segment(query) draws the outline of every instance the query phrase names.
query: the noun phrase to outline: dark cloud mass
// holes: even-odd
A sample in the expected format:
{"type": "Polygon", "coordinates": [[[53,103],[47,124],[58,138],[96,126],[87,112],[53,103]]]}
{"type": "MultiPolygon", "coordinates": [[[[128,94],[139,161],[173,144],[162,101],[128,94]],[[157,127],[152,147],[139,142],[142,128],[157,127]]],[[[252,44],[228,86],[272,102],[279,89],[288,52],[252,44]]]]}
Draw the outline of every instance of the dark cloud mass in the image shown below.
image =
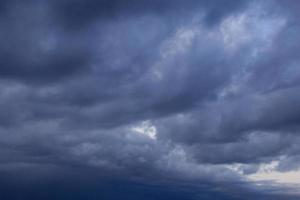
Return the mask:
{"type": "Polygon", "coordinates": [[[299,149],[300,113],[300,78],[299,57],[300,47],[299,0],[276,1],[210,0],[135,0],[131,1],[113,0],[48,0],[10,1],[0,0],[0,200],[35,199],[79,200],[88,199],[178,199],[182,200],[241,199],[299,199],[299,188],[288,187],[275,181],[263,182],[252,180],[249,176],[258,174],[264,166],[273,166],[272,170],[283,173],[298,171],[300,164],[299,149]]]}

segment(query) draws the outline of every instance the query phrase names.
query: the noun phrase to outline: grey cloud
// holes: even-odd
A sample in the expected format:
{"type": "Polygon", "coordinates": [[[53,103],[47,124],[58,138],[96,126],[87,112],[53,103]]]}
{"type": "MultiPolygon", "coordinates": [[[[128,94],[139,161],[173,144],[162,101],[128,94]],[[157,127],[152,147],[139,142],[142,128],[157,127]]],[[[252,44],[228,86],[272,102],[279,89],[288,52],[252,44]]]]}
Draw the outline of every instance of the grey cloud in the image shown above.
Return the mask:
{"type": "Polygon", "coordinates": [[[78,42],[78,38],[61,32],[52,19],[47,8],[40,3],[35,4],[31,3],[25,4],[21,3],[7,7],[7,14],[0,17],[0,26],[2,30],[0,38],[3,44],[0,49],[1,55],[1,75],[2,79],[15,79],[27,82],[35,82],[39,83],[43,82],[56,81],[71,75],[84,72],[83,69],[88,70],[90,60],[89,56],[90,50],[84,47],[83,42],[78,42]]]}
{"type": "Polygon", "coordinates": [[[0,50],[0,199],[18,199],[20,194],[26,199],[93,199],[97,198],[114,199],[266,199],[297,199],[287,188],[254,184],[243,176],[257,172],[261,164],[279,160],[277,170],[286,171],[297,169],[299,162],[299,110],[297,106],[299,101],[298,34],[296,1],[288,1],[284,7],[279,1],[260,2],[256,1],[134,1],[130,2],[114,1],[39,1],[31,1],[27,4],[17,1],[0,1],[0,40],[2,44],[0,50]],[[233,164],[239,164],[242,175],[227,167],[233,164]]]}
{"type": "Polygon", "coordinates": [[[207,24],[214,24],[220,21],[223,17],[244,7],[247,1],[237,1],[233,3],[222,1],[218,2],[198,1],[191,0],[183,2],[178,0],[170,2],[168,1],[144,1],[146,0],[126,2],[114,1],[107,1],[103,0],[99,1],[89,0],[84,2],[80,1],[54,1],[53,10],[56,11],[58,18],[68,27],[78,27],[94,22],[98,19],[103,20],[117,19],[121,17],[139,17],[146,14],[163,16],[170,15],[184,18],[184,16],[197,11],[205,12],[207,24]]]}

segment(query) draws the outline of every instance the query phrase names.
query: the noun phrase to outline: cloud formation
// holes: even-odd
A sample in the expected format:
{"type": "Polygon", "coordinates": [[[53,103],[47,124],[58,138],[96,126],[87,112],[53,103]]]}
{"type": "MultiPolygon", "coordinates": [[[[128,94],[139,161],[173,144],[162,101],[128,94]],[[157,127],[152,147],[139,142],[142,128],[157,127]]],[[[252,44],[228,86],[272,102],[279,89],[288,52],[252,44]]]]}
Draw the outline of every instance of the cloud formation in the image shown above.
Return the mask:
{"type": "Polygon", "coordinates": [[[31,1],[27,3],[15,1],[0,1],[0,42],[0,169],[0,199],[9,199],[148,199],[299,199],[298,195],[291,189],[275,183],[265,184],[250,181],[247,176],[258,172],[263,165],[276,162],[275,170],[283,172],[299,169],[299,135],[300,110],[297,105],[300,99],[299,90],[300,74],[298,53],[300,49],[298,0],[278,1],[223,1],[194,0],[184,1],[136,0],[128,2],[116,0],[31,1]]]}

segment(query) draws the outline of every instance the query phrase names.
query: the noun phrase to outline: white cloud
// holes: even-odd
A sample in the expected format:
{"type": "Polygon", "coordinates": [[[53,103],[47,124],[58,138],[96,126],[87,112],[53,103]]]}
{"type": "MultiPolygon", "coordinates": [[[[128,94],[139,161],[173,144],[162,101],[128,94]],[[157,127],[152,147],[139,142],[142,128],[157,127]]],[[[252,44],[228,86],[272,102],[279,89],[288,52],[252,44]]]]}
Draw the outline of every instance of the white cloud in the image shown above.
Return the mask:
{"type": "Polygon", "coordinates": [[[150,121],[146,120],[147,121],[143,121],[140,125],[132,127],[132,131],[136,132],[137,133],[145,135],[151,139],[156,140],[157,138],[157,130],[155,126],[153,125],[152,124],[150,121]]]}

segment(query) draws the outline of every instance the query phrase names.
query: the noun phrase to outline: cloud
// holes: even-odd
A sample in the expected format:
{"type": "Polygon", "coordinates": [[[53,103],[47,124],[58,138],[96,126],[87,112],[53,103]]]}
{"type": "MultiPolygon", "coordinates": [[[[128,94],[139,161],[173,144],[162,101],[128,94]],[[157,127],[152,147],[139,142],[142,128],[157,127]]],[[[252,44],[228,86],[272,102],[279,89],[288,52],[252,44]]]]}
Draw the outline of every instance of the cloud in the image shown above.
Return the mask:
{"type": "Polygon", "coordinates": [[[37,2],[1,1],[0,28],[0,67],[0,199],[17,199],[21,197],[27,199],[91,199],[95,198],[122,199],[298,199],[298,192],[280,185],[266,184],[247,179],[252,175],[256,175],[263,166],[276,162],[275,171],[287,172],[299,168],[299,121],[300,111],[297,106],[299,99],[299,60],[297,56],[299,49],[297,1],[288,1],[284,6],[278,1],[259,2],[255,1],[143,1],[82,1],[44,1],[37,2]]]}

